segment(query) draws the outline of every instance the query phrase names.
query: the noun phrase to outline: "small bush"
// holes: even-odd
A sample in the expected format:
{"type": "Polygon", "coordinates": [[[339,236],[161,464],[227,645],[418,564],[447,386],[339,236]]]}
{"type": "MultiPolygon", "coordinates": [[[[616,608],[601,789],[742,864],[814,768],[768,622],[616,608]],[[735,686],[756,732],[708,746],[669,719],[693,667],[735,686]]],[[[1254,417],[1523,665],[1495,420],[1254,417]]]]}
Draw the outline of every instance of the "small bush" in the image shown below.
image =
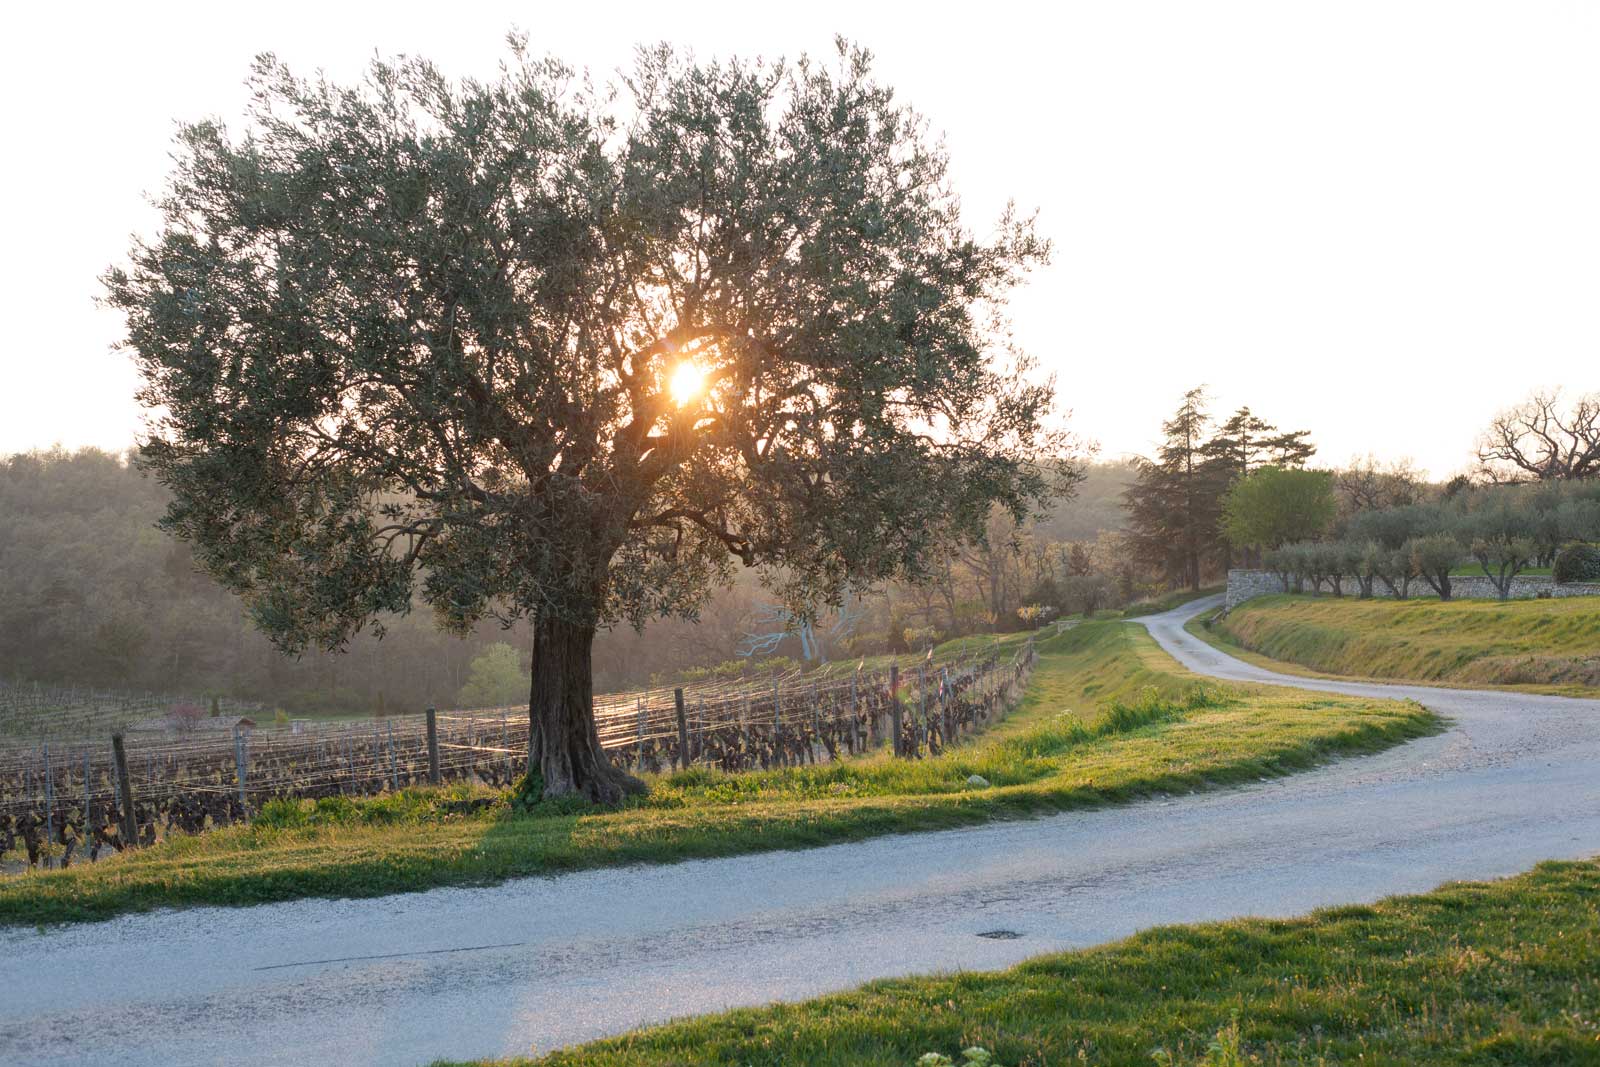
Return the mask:
{"type": "Polygon", "coordinates": [[[1557,554],[1552,571],[1554,581],[1559,583],[1574,582],[1600,582],[1600,546],[1580,542],[1566,546],[1557,554]]]}

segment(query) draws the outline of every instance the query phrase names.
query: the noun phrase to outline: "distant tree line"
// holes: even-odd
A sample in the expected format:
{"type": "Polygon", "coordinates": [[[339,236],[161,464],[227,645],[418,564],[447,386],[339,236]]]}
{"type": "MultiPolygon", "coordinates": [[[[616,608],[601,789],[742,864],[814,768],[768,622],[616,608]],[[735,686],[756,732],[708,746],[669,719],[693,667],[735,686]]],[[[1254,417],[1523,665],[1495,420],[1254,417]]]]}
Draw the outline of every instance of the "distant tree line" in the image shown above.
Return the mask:
{"type": "MultiPolygon", "coordinates": [[[[390,713],[435,704],[498,703],[513,688],[523,689],[513,703],[527,700],[529,635],[525,626],[480,625],[462,638],[439,631],[425,609],[392,619],[382,640],[366,635],[353,639],[344,653],[310,650],[297,657],[284,657],[253,627],[240,603],[196,567],[188,547],[155,528],[168,500],[165,489],[117,455],[93,449],[71,452],[57,450],[0,457],[0,678],[201,698],[213,694],[279,705],[291,712],[390,713]]],[[[641,635],[628,627],[606,634],[596,646],[596,672],[606,687],[621,688],[684,664],[720,661],[733,656],[741,632],[739,623],[761,592],[751,577],[723,591],[694,621],[663,620],[641,635]]]]}
{"type": "Polygon", "coordinates": [[[1454,593],[1452,578],[1466,572],[1486,575],[1502,600],[1510,595],[1513,579],[1532,568],[1550,567],[1556,581],[1600,581],[1599,551],[1590,543],[1600,539],[1600,480],[1460,488],[1423,502],[1356,512],[1330,530],[1325,538],[1293,541],[1271,547],[1264,555],[1264,565],[1279,575],[1286,591],[1326,590],[1342,596],[1349,581],[1360,596],[1373,596],[1376,587],[1401,599],[1424,587],[1447,601],[1454,593]]]}
{"type": "MultiPolygon", "coordinates": [[[[828,659],[911,649],[951,637],[1023,628],[1047,617],[1100,611],[1221,577],[1230,563],[1270,567],[1289,588],[1405,595],[1450,590],[1452,575],[1483,572],[1504,587],[1530,567],[1551,567],[1562,580],[1600,580],[1600,480],[1586,450],[1596,402],[1585,397],[1565,408],[1543,393],[1497,417],[1480,446],[1474,475],[1431,485],[1407,462],[1364,457],[1336,470],[1309,469],[1314,450],[1306,431],[1283,431],[1245,407],[1217,424],[1208,416],[1204,391],[1192,390],[1166,424],[1162,447],[1150,460],[1088,464],[1073,496],[1021,525],[997,511],[981,543],[952,545],[938,556],[925,582],[891,582],[862,595],[863,617],[849,637],[822,649],[828,659]]],[[[284,657],[253,629],[237,601],[196,569],[188,548],[155,529],[167,492],[115,454],[55,451],[0,457],[0,677],[197,696],[216,694],[275,704],[294,712],[394,712],[428,703],[500,703],[528,684],[530,633],[488,623],[462,638],[439,632],[425,610],[396,618],[383,639],[359,637],[343,652],[284,657]]],[[[701,668],[736,672],[760,667],[738,652],[767,596],[753,575],[743,572],[707,602],[695,620],[671,619],[604,632],[593,649],[597,687],[620,690],[701,668]]],[[[798,662],[799,641],[791,638],[772,654],[798,662]]]]}
{"type": "Polygon", "coordinates": [[[1377,583],[1398,597],[1424,585],[1448,599],[1452,574],[1467,566],[1487,576],[1504,597],[1515,577],[1531,567],[1556,567],[1557,576],[1589,574],[1584,563],[1597,550],[1586,543],[1600,537],[1600,395],[1587,395],[1565,405],[1557,392],[1538,392],[1495,417],[1478,441],[1475,468],[1440,485],[1428,484],[1407,460],[1384,463],[1369,454],[1336,471],[1307,469],[1315,450],[1307,431],[1282,431],[1243,407],[1219,424],[1210,417],[1204,389],[1195,388],[1163,426],[1163,439],[1154,456],[1137,461],[1136,478],[1126,491],[1128,549],[1137,570],[1162,576],[1168,586],[1197,589],[1235,564],[1263,565],[1279,572],[1287,587],[1342,591],[1347,580],[1367,596],[1377,583]]]}
{"type": "Polygon", "coordinates": [[[155,529],[166,502],[166,491],[117,456],[94,450],[70,453],[58,451],[0,457],[0,676],[46,682],[192,696],[214,693],[279,704],[293,711],[393,711],[428,701],[450,702],[465,681],[472,657],[500,633],[494,626],[465,642],[437,632],[425,615],[397,618],[386,639],[356,641],[346,654],[308,653],[298,658],[282,657],[252,628],[236,600],[198,571],[186,546],[155,529]]]}
{"type": "MultiPolygon", "coordinates": [[[[425,606],[391,621],[382,640],[363,634],[337,654],[312,650],[285,658],[253,627],[240,603],[197,568],[187,546],[155,528],[168,494],[121,456],[92,449],[74,452],[58,450],[0,457],[0,677],[205,699],[213,694],[279,706],[294,714],[395,712],[427,705],[515,704],[526,700],[531,674],[527,626],[482,625],[462,638],[437,630],[425,606]]],[[[952,636],[1021,628],[1023,608],[1044,602],[1065,613],[1109,607],[1151,591],[1149,580],[1126,570],[1117,531],[1123,520],[1120,495],[1132,472],[1122,464],[1088,466],[1075,499],[1064,501],[1022,526],[996,514],[987,544],[951,546],[939,559],[927,584],[890,583],[862,597],[865,614],[851,636],[822,650],[831,659],[909,648],[952,636]]],[[[771,665],[738,653],[768,595],[752,572],[739,572],[692,619],[654,620],[641,632],[625,625],[599,635],[593,653],[597,687],[611,690],[631,688],[708,666],[738,673],[771,665]]],[[[773,654],[786,661],[801,661],[798,638],[789,638],[773,654]]]]}

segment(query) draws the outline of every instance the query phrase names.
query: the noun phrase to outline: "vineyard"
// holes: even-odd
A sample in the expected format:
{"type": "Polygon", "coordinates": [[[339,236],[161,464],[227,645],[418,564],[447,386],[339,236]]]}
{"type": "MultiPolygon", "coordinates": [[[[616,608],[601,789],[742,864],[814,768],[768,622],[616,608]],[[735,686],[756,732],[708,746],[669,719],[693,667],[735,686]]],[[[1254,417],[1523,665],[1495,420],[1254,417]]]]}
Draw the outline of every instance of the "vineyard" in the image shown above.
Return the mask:
{"type": "MultiPolygon", "coordinates": [[[[215,719],[186,702],[159,716],[160,702],[95,695],[62,709],[59,696],[13,687],[0,691],[0,714],[15,713],[0,732],[0,859],[13,852],[29,866],[66,866],[165,838],[246,821],[269,800],[374,795],[433,782],[470,782],[505,790],[525,772],[527,759],[526,707],[478,709],[350,722],[257,725],[233,706],[215,719]],[[128,780],[119,777],[107,726],[120,732],[128,780]],[[124,818],[124,784],[132,800],[132,819],[124,818]],[[49,699],[56,699],[58,715],[45,714],[49,699]],[[427,722],[435,726],[431,752],[427,722]]],[[[599,740],[616,767],[644,774],[701,765],[731,772],[821,763],[891,744],[897,757],[937,755],[960,736],[989,724],[1018,698],[1034,660],[1032,640],[1018,646],[965,651],[942,662],[912,660],[844,673],[802,672],[595,698],[599,740]]]]}

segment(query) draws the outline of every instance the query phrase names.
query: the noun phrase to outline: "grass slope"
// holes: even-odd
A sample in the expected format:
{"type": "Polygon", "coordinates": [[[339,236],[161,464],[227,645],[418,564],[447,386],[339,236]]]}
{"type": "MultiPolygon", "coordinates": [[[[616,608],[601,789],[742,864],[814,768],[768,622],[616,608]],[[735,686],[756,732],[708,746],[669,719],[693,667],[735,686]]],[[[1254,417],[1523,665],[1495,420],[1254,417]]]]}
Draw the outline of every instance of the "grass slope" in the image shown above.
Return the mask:
{"type": "Polygon", "coordinates": [[[881,981],[841,995],[678,1022],[529,1061],[545,1067],[690,1067],[713,1064],[830,1066],[911,1065],[930,1051],[961,1061],[960,1049],[979,1045],[1005,1066],[1182,1064],[1543,1065],[1600,1065],[1600,863],[1545,863],[1529,873],[1496,883],[1450,885],[1425,895],[1387,899],[1373,906],[1327,909],[1295,920],[1255,920],[1158,928],[1108,946],[1038,958],[1007,971],[881,981]]]}
{"type": "Polygon", "coordinates": [[[1091,806],[1290,772],[1339,755],[1377,750],[1438,729],[1437,717],[1415,705],[1264,688],[1209,688],[1177,666],[1138,626],[1095,621],[1040,643],[1040,662],[1019,709],[987,735],[937,759],[898,761],[882,755],[830,765],[734,775],[696,770],[656,779],[650,796],[621,810],[600,811],[548,805],[519,815],[500,797],[481,810],[463,812],[463,790],[410,791],[369,801],[335,800],[278,804],[256,823],[173,840],[108,862],[0,879],[0,925],[92,920],[165,905],[241,905],[311,896],[357,897],[636,862],[659,862],[822,844],[1091,806]],[[965,781],[974,773],[990,780],[991,788],[969,788],[965,781]]]}
{"type": "Polygon", "coordinates": [[[1280,595],[1249,600],[1212,625],[1211,632],[1229,644],[1278,660],[1327,673],[1456,685],[1511,685],[1567,694],[1593,696],[1600,692],[1600,600],[1582,597],[1519,601],[1402,601],[1280,595]]]}

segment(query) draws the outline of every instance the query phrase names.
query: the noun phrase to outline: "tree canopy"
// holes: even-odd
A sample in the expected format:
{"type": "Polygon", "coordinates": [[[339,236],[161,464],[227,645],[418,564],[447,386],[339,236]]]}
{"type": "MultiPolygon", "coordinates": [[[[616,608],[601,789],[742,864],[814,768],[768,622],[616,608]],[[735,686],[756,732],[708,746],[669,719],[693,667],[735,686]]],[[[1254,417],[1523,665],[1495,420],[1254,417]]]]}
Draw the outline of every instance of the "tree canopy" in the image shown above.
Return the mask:
{"type": "Polygon", "coordinates": [[[1498,414],[1482,434],[1477,447],[1478,473],[1489,482],[1546,481],[1600,477],[1600,394],[1581,395],[1563,411],[1559,391],[1535,391],[1527,400],[1498,414]]]}
{"type": "Polygon", "coordinates": [[[534,626],[533,750],[549,791],[617,797],[593,741],[588,652],[595,628],[693,611],[734,560],[762,569],[794,606],[836,602],[848,587],[922,572],[941,545],[981,536],[993,505],[1021,517],[1046,496],[1063,439],[1044,428],[1053,389],[1008,342],[1002,311],[1008,291],[1049,251],[1028,220],[1008,211],[984,240],[964,226],[943,153],[918,117],[872,77],[868,53],[840,44],[836,63],[692,62],[664,48],[647,50],[613,90],[596,90],[557,60],[532,58],[516,40],[498,79],[451,82],[424,60],[378,61],[358,86],[299,79],[271,56],[257,61],[245,133],[208,121],[181,126],[159,234],[105,276],[109,303],[123,312],[153,423],[141,458],[174,495],[163,525],[193,543],[201,566],[247,600],[256,623],[284,650],[336,646],[421,597],[449,627],[528,617],[534,626]]]}
{"type": "Polygon", "coordinates": [[[1258,469],[1234,484],[1223,500],[1223,528],[1226,536],[1233,545],[1273,549],[1290,542],[1315,539],[1325,533],[1336,512],[1332,474],[1328,472],[1268,466],[1258,469]]]}

